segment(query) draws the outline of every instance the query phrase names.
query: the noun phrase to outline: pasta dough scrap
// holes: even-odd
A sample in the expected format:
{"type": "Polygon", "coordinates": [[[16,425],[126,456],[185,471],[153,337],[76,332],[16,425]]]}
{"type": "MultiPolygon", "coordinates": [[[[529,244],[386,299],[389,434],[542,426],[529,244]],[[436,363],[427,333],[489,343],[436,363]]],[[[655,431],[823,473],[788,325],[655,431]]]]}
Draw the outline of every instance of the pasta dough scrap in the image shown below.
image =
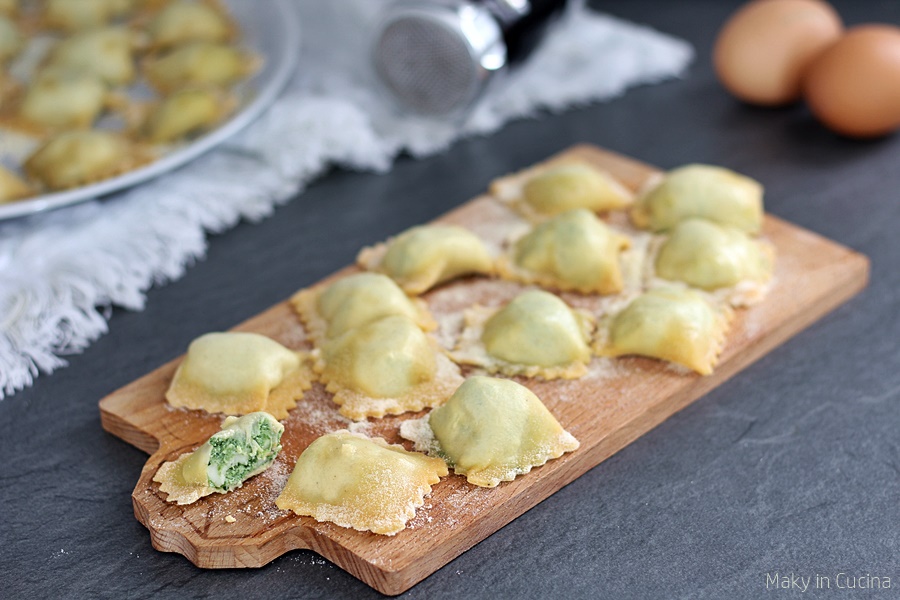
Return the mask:
{"type": "Polygon", "coordinates": [[[539,221],[569,210],[582,208],[595,212],[600,212],[625,208],[633,202],[634,194],[606,172],[580,160],[566,160],[537,166],[492,182],[490,189],[491,194],[519,211],[529,220],[539,221]]]}
{"type": "Polygon", "coordinates": [[[353,329],[390,315],[405,315],[426,331],[435,330],[436,324],[421,301],[410,299],[388,276],[372,273],[357,273],[341,279],[324,288],[303,289],[291,298],[292,305],[306,326],[311,338],[319,345],[329,339],[337,337],[353,329]]]}
{"type": "Polygon", "coordinates": [[[208,2],[179,0],[170,3],[157,13],[147,26],[153,46],[159,48],[167,48],[191,42],[225,42],[233,35],[233,27],[220,9],[208,2]]]}
{"type": "Polygon", "coordinates": [[[15,174],[0,164],[0,204],[14,201],[34,195],[34,191],[28,184],[15,174]]]}
{"type": "Polygon", "coordinates": [[[368,438],[342,429],[322,436],[310,444],[299,457],[283,491],[276,500],[276,506],[283,510],[290,510],[299,515],[312,517],[320,522],[331,522],[343,527],[385,535],[394,535],[405,528],[407,523],[415,514],[416,509],[424,504],[424,498],[449,470],[443,460],[408,451],[397,445],[390,445],[381,438],[368,438]]]}
{"type": "Polygon", "coordinates": [[[163,56],[151,59],[146,63],[144,73],[150,84],[162,93],[168,93],[184,87],[223,86],[231,84],[248,75],[258,66],[259,61],[250,55],[234,47],[222,44],[205,42],[196,42],[176,48],[163,56]]]}
{"type": "Polygon", "coordinates": [[[28,177],[42,183],[50,189],[63,189],[75,187],[110,177],[138,167],[151,159],[151,155],[135,145],[119,134],[107,131],[92,130],[88,131],[67,131],[53,138],[39,148],[25,161],[23,168],[28,177]]]}
{"type": "Polygon", "coordinates": [[[14,57],[21,51],[25,44],[25,38],[19,30],[15,23],[4,15],[0,14],[0,64],[5,63],[14,57]]]}
{"type": "Polygon", "coordinates": [[[92,73],[56,67],[49,67],[40,72],[28,88],[19,108],[20,117],[30,123],[46,129],[72,129],[87,128],[91,126],[104,108],[108,91],[102,79],[92,73]]]}
{"type": "Polygon", "coordinates": [[[136,75],[133,53],[137,41],[133,32],[124,27],[111,26],[98,29],[92,29],[80,32],[58,43],[51,52],[48,59],[48,65],[83,71],[97,75],[110,85],[123,85],[132,82],[136,75]]]}
{"type": "Polygon", "coordinates": [[[465,475],[469,483],[483,487],[495,487],[502,481],[512,481],[516,477],[578,448],[580,443],[564,429],[536,395],[529,389],[511,380],[480,376],[472,376],[465,381],[447,402],[422,419],[421,425],[408,421],[401,424],[401,436],[416,442],[416,450],[431,450],[448,462],[456,474],[465,475]],[[416,434],[422,425],[428,426],[436,445],[416,434]]]}
{"type": "Polygon", "coordinates": [[[459,341],[451,356],[458,363],[475,365],[485,368],[488,372],[531,377],[539,376],[545,379],[565,378],[570,379],[581,377],[586,373],[591,354],[589,343],[594,324],[594,318],[586,312],[573,310],[557,296],[541,290],[532,290],[522,293],[500,310],[478,306],[465,311],[465,325],[459,341]]]}
{"type": "Polygon", "coordinates": [[[225,418],[221,430],[193,452],[184,454],[174,461],[162,463],[152,481],[160,483],[160,491],[167,494],[167,501],[181,505],[190,504],[212,493],[227,493],[242,486],[245,481],[269,468],[282,448],[280,440],[285,427],[267,412],[254,412],[239,418],[232,416],[225,418]]]}
{"type": "Polygon", "coordinates": [[[151,143],[172,143],[191,135],[208,130],[220,122],[234,107],[233,99],[214,89],[190,88],[178,91],[160,101],[149,114],[143,128],[144,137],[151,143]]]}
{"type": "Polygon", "coordinates": [[[340,406],[339,413],[354,420],[420,410],[442,404],[462,381],[458,368],[440,351],[435,341],[429,337],[410,319],[403,315],[392,315],[360,325],[325,343],[313,353],[317,360],[314,367],[326,384],[326,390],[334,394],[334,402],[340,406]]]}
{"type": "Polygon", "coordinates": [[[762,224],[763,212],[763,187],[755,180],[722,167],[698,164],[691,164],[670,171],[663,177],[650,181],[631,211],[631,218],[636,227],[656,231],[669,230],[682,220],[694,217],[705,219],[737,228],[748,233],[759,233],[762,224]]]}
{"type": "Polygon", "coordinates": [[[684,282],[691,286],[709,291],[736,286],[743,282],[761,289],[772,276],[773,269],[774,251],[771,245],[751,238],[741,230],[700,219],[688,219],[675,226],[666,240],[661,244],[655,260],[655,274],[664,279],[684,282]]]}
{"type": "Polygon", "coordinates": [[[280,419],[285,418],[305,391],[311,387],[311,376],[304,364],[303,354],[288,349],[271,339],[258,334],[238,332],[204,334],[190,344],[187,354],[177,369],[165,398],[172,406],[231,414],[244,414],[265,410],[280,419]]]}
{"type": "Polygon", "coordinates": [[[439,284],[464,275],[475,274],[490,274],[493,270],[493,261],[483,242],[473,232],[458,226],[436,225],[425,225],[411,228],[384,244],[361,250],[357,260],[358,264],[364,268],[384,273],[396,282],[407,294],[418,295],[439,284]]]}
{"type": "Polygon", "coordinates": [[[528,233],[514,242],[509,251],[498,262],[498,271],[505,278],[562,290],[605,295],[621,292],[625,286],[619,259],[621,251],[629,247],[631,243],[629,238],[612,230],[587,209],[577,209],[562,213],[555,217],[536,226],[528,233]]]}
{"type": "Polygon", "coordinates": [[[732,313],[728,307],[715,307],[700,293],[693,290],[669,287],[653,289],[635,299],[624,309],[609,320],[606,334],[597,339],[597,352],[602,356],[638,355],[670,361],[682,365],[703,375],[711,374],[722,350],[732,313]]]}

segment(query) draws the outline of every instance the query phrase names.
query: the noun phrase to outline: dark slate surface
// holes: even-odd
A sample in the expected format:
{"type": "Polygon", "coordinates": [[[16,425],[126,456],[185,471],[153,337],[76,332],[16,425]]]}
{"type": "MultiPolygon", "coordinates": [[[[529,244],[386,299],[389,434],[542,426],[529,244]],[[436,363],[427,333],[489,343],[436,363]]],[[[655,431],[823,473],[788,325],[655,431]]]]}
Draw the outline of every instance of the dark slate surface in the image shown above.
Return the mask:
{"type": "MultiPolygon", "coordinates": [[[[718,162],[758,178],[767,185],[769,211],[869,254],[873,262],[872,283],[866,292],[413,588],[406,596],[416,598],[492,597],[734,598],[801,597],[800,592],[766,590],[766,573],[831,576],[833,586],[815,597],[842,597],[835,575],[891,577],[892,590],[856,590],[852,597],[897,597],[900,508],[898,313],[900,306],[897,229],[900,222],[900,136],[866,144],[840,139],[819,128],[803,109],[758,110],[735,103],[718,88],[709,66],[709,46],[734,2],[623,0],[599,4],[611,12],[684,37],[695,44],[699,57],[685,80],[635,90],[611,103],[511,125],[492,137],[459,143],[445,154],[420,161],[402,159],[389,176],[331,172],[302,196],[259,225],[246,224],[211,240],[208,256],[178,282],[150,292],[147,310],[140,313],[113,312],[109,333],[64,369],[0,404],[0,596],[7,598],[131,598],[376,597],[376,592],[310,552],[293,552],[258,570],[202,571],[180,556],[153,551],[147,531],[132,516],[130,494],[146,456],[101,430],[96,403],[102,396],[181,353],[195,335],[232,326],[351,261],[359,247],[433,217],[482,191],[492,177],[531,164],[576,142],[592,142],[667,168],[689,161],[718,162]]],[[[840,1],[847,22],[900,21],[900,3],[840,1]]]]}

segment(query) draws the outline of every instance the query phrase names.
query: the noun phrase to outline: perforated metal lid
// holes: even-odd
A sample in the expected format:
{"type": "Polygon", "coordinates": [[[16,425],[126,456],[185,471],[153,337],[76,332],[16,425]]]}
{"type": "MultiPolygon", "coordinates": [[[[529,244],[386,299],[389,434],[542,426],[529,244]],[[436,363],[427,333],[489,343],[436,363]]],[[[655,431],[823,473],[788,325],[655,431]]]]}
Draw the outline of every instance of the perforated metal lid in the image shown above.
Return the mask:
{"type": "Polygon", "coordinates": [[[423,114],[439,116],[453,114],[465,109],[477,98],[490,75],[505,65],[506,55],[499,26],[484,9],[468,3],[455,5],[415,5],[403,4],[395,6],[384,22],[375,45],[374,55],[375,67],[386,88],[402,107],[423,114]]]}

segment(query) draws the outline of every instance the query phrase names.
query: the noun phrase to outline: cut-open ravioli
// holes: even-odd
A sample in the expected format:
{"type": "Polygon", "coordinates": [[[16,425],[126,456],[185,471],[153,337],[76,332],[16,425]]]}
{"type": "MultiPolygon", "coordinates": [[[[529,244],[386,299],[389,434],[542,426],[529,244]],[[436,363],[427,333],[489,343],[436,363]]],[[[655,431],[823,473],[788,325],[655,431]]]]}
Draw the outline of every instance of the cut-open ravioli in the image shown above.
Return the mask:
{"type": "Polygon", "coordinates": [[[469,483],[483,487],[495,487],[502,481],[512,481],[516,477],[578,448],[580,443],[563,428],[535,394],[527,388],[510,380],[479,376],[474,376],[467,379],[447,402],[422,419],[403,422],[400,435],[415,442],[417,450],[433,452],[447,460],[457,474],[465,475],[469,483]]]}
{"type": "Polygon", "coordinates": [[[61,67],[48,67],[40,72],[29,86],[19,108],[19,116],[28,123],[47,129],[73,129],[90,127],[102,111],[106,102],[108,92],[107,87],[99,76],[88,72],[61,67]]]}
{"type": "Polygon", "coordinates": [[[774,250],[770,244],[751,238],[741,230],[700,219],[689,219],[680,223],[672,229],[670,235],[660,245],[654,264],[656,276],[665,279],[684,282],[691,286],[709,291],[742,285],[754,289],[742,290],[742,296],[761,299],[766,284],[772,276],[774,255],[774,250]]]}
{"type": "Polygon", "coordinates": [[[165,55],[148,60],[145,67],[145,75],[152,86],[164,94],[184,87],[203,86],[222,86],[231,84],[248,75],[258,66],[258,60],[240,49],[224,44],[201,42],[197,42],[178,47],[165,55]]]}
{"type": "Polygon", "coordinates": [[[25,44],[25,38],[19,30],[15,23],[7,17],[0,14],[0,64],[5,63],[18,54],[25,44]]]}
{"type": "Polygon", "coordinates": [[[728,307],[715,306],[700,293],[689,289],[666,287],[651,290],[632,301],[621,311],[609,318],[600,331],[596,345],[598,355],[605,356],[639,355],[674,362],[704,375],[711,374],[722,350],[732,313],[728,307]]]}
{"type": "Polygon", "coordinates": [[[163,463],[152,479],[161,484],[160,491],[167,493],[167,502],[175,502],[181,505],[193,503],[200,498],[215,493],[227,493],[241,486],[248,479],[266,470],[274,461],[282,447],[280,440],[285,427],[267,412],[254,412],[239,418],[232,416],[225,418],[221,430],[193,452],[184,454],[174,461],[163,463]]]}
{"type": "Polygon", "coordinates": [[[111,85],[124,85],[134,80],[136,72],[133,56],[136,40],[134,32],[124,27],[113,26],[97,29],[92,29],[78,33],[58,43],[51,52],[48,59],[48,64],[73,70],[79,70],[94,74],[111,85]]]}
{"type": "Polygon", "coordinates": [[[420,294],[439,284],[461,276],[472,274],[490,274],[493,269],[493,261],[483,242],[473,233],[461,227],[442,225],[425,225],[411,228],[386,243],[362,250],[357,259],[358,264],[364,268],[384,273],[396,282],[406,293],[415,295],[420,294]]]}
{"type": "Polygon", "coordinates": [[[150,143],[172,143],[188,136],[208,130],[220,122],[234,107],[234,99],[217,90],[204,88],[182,89],[163,99],[152,108],[143,126],[143,135],[150,143]]]}
{"type": "Polygon", "coordinates": [[[538,221],[573,209],[582,208],[595,212],[600,212],[625,208],[633,202],[633,194],[608,173],[582,161],[569,161],[561,163],[542,165],[528,169],[522,172],[504,177],[492,182],[490,189],[491,194],[518,210],[527,218],[538,221]]]}
{"type": "Polygon", "coordinates": [[[334,402],[339,405],[341,414],[355,420],[420,410],[442,404],[462,381],[457,366],[446,357],[433,339],[426,335],[414,321],[403,315],[393,315],[363,324],[327,341],[315,351],[316,361],[315,367],[326,384],[326,389],[334,394],[334,402]]]}
{"type": "Polygon", "coordinates": [[[406,523],[415,515],[416,509],[424,504],[424,498],[449,470],[443,460],[408,451],[397,445],[390,445],[380,438],[369,438],[342,430],[322,436],[310,444],[299,457],[283,491],[275,501],[278,508],[313,518],[320,522],[331,522],[343,527],[386,535],[394,535],[406,527],[406,523]]]}
{"type": "Polygon", "coordinates": [[[232,25],[219,8],[207,1],[193,1],[177,0],[170,3],[158,12],[149,23],[147,29],[154,47],[167,48],[190,42],[220,42],[227,41],[233,33],[232,25]]]}
{"type": "Polygon", "coordinates": [[[528,233],[514,242],[508,252],[498,260],[498,269],[503,277],[528,283],[533,283],[566,291],[575,291],[583,293],[612,294],[622,291],[624,284],[620,260],[620,252],[630,246],[629,238],[612,230],[591,212],[584,209],[575,209],[561,214],[536,226],[528,233]]]}
{"type": "Polygon", "coordinates": [[[110,131],[89,130],[91,131],[67,131],[55,137],[39,148],[26,160],[23,166],[25,172],[30,178],[40,182],[51,189],[64,189],[79,186],[117,175],[135,168],[147,162],[152,158],[150,154],[135,145],[121,135],[110,131]]]}
{"type": "Polygon", "coordinates": [[[734,227],[749,233],[757,233],[761,229],[763,214],[763,186],[755,180],[722,167],[698,164],[692,164],[678,168],[650,181],[636,202],[631,212],[632,221],[637,227],[657,231],[667,230],[684,220],[695,217],[734,227]]]}
{"type": "Polygon", "coordinates": [[[271,339],[255,333],[230,332],[204,334],[190,344],[187,354],[179,366],[166,395],[167,401],[174,406],[230,414],[244,414],[264,410],[279,418],[285,418],[305,391],[311,387],[310,374],[304,363],[302,354],[288,349],[271,339]]]}
{"type": "Polygon", "coordinates": [[[34,190],[23,180],[11,171],[0,165],[0,203],[12,202],[35,194],[34,190]]]}
{"type": "Polygon", "coordinates": [[[423,302],[411,299],[386,275],[371,273],[358,273],[343,278],[325,287],[317,287],[300,291],[291,298],[292,305],[306,326],[311,338],[319,345],[328,339],[337,337],[353,329],[387,316],[404,315],[426,330],[433,330],[436,326],[423,302]]]}
{"type": "Polygon", "coordinates": [[[488,372],[533,377],[538,376],[548,379],[582,377],[586,372],[591,353],[589,343],[595,320],[588,314],[571,308],[557,296],[541,290],[530,290],[521,294],[501,309],[474,306],[465,312],[465,325],[456,348],[450,355],[456,362],[484,367],[488,372]]]}

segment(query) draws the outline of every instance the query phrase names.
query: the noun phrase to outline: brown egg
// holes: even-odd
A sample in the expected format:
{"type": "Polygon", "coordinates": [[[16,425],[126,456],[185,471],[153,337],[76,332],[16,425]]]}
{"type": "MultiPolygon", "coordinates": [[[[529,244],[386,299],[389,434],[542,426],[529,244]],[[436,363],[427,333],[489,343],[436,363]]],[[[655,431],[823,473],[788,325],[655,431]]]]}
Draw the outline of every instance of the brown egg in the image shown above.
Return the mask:
{"type": "Polygon", "coordinates": [[[900,127],[900,27],[878,24],[853,27],[844,37],[815,60],[807,72],[804,82],[804,95],[814,115],[835,132],[853,137],[873,137],[883,135],[900,127]]]}
{"type": "Polygon", "coordinates": [[[749,103],[770,106],[787,104],[800,98],[802,73],[814,58],[839,38],[843,30],[842,20],[830,5],[820,0],[756,0],[741,7],[728,21],[720,32],[715,44],[713,57],[715,69],[721,82],[732,94],[749,103]]]}

